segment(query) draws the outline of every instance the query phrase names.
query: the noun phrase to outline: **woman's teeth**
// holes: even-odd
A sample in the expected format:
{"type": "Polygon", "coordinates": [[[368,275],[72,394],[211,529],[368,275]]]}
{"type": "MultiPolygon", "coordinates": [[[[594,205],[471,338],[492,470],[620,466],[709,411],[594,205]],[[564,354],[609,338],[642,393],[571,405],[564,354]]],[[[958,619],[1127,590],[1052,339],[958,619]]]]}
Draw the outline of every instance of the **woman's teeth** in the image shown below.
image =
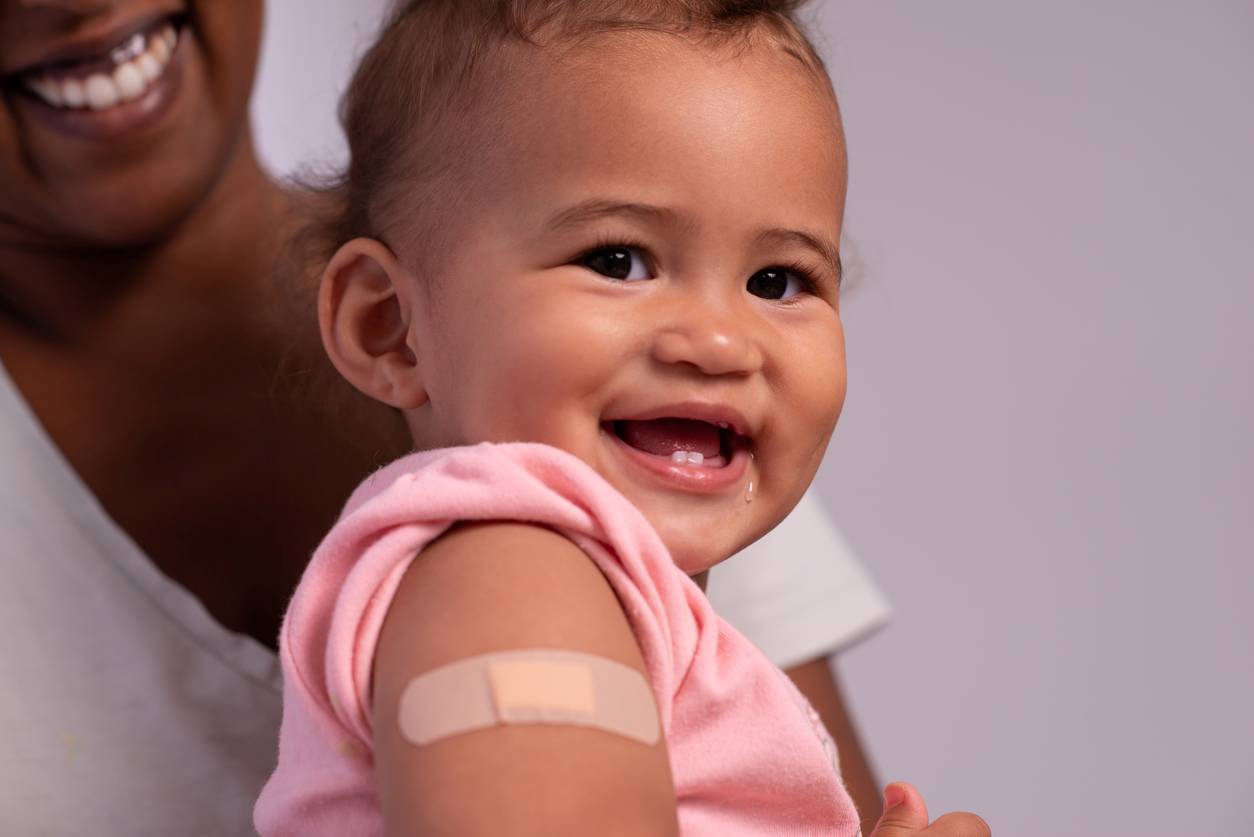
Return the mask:
{"type": "Polygon", "coordinates": [[[77,109],[104,110],[142,97],[164,74],[180,37],[174,23],[168,23],[147,33],[136,33],[109,53],[114,69],[108,73],[97,71],[76,75],[72,68],[59,70],[54,74],[38,71],[22,79],[25,86],[50,106],[62,109],[77,109]]]}

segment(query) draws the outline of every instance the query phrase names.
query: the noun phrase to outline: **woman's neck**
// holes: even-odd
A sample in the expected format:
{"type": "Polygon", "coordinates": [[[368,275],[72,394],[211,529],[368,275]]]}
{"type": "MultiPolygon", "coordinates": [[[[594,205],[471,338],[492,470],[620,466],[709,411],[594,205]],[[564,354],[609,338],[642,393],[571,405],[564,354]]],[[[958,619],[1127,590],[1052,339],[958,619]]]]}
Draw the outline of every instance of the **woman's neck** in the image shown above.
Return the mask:
{"type": "Polygon", "coordinates": [[[226,625],[272,643],[284,605],[311,550],[354,485],[376,464],[408,448],[403,425],[392,411],[355,396],[333,373],[321,352],[315,315],[315,276],[281,264],[285,243],[302,218],[303,204],[264,176],[249,149],[243,149],[215,189],[173,234],[158,244],[128,252],[64,255],[0,245],[0,355],[9,374],[63,455],[111,515],[166,574],[189,589],[226,625]]]}

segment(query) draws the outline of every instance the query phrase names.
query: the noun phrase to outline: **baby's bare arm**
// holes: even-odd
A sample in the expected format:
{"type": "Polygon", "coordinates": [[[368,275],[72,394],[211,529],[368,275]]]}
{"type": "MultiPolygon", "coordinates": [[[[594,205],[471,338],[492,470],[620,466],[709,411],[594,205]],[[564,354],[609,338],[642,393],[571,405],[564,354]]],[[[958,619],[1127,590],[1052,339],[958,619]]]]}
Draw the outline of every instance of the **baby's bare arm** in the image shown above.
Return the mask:
{"type": "Polygon", "coordinates": [[[606,731],[575,726],[539,725],[496,726],[446,738],[418,747],[401,737],[397,721],[401,692],[415,676],[462,659],[490,652],[532,648],[555,648],[594,654],[645,671],[638,646],[613,591],[592,561],[569,540],[547,529],[511,522],[458,526],[427,548],[406,574],[386,618],[375,659],[373,702],[377,781],[388,835],[462,835],[539,834],[678,835],[675,797],[664,738],[651,746],[606,731]]]}

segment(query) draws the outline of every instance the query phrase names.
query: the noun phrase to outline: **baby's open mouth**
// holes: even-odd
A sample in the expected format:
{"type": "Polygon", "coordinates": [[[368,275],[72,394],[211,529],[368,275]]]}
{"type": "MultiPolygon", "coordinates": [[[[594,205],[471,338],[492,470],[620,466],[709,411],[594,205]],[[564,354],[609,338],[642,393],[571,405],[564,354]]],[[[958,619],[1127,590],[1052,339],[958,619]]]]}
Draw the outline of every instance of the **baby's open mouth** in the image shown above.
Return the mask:
{"type": "Polygon", "coordinates": [[[723,422],[713,423],[696,419],[666,417],[646,420],[615,420],[603,423],[603,427],[634,449],[661,459],[668,459],[676,464],[708,468],[723,468],[730,462],[737,451],[751,447],[751,440],[723,422]]]}
{"type": "Polygon", "coordinates": [[[184,15],[162,17],[124,36],[119,42],[96,54],[72,56],[26,68],[5,79],[36,99],[55,109],[104,111],[141,98],[161,80],[170,64],[184,28],[184,15]]]}

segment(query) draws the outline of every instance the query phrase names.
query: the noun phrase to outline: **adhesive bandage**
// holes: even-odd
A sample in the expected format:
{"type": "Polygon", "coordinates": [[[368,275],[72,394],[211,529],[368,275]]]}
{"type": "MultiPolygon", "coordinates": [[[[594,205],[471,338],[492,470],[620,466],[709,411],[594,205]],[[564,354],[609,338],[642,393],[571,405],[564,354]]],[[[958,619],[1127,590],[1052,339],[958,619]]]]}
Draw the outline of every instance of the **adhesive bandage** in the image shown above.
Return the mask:
{"type": "Polygon", "coordinates": [[[402,693],[399,706],[399,726],[404,739],[421,746],[449,736],[502,724],[546,724],[585,726],[601,729],[650,745],[658,741],[660,726],[654,696],[643,674],[627,666],[595,655],[552,649],[528,649],[475,656],[427,672],[410,681],[402,693]]]}

